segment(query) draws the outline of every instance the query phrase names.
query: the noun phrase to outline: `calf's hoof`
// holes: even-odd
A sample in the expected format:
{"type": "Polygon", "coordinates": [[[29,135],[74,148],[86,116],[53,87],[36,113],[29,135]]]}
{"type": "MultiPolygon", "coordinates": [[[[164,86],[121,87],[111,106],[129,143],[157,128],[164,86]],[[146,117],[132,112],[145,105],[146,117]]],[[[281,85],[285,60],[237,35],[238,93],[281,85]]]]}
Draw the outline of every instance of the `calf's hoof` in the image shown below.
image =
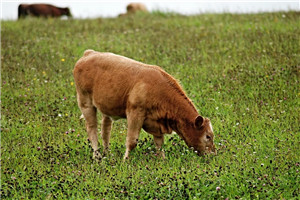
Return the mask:
{"type": "Polygon", "coordinates": [[[97,150],[93,152],[93,159],[95,160],[99,160],[99,162],[102,158],[102,157],[101,153],[97,150]]]}
{"type": "Polygon", "coordinates": [[[129,161],[129,156],[124,156],[123,159],[124,164],[128,159],[129,161]]]}

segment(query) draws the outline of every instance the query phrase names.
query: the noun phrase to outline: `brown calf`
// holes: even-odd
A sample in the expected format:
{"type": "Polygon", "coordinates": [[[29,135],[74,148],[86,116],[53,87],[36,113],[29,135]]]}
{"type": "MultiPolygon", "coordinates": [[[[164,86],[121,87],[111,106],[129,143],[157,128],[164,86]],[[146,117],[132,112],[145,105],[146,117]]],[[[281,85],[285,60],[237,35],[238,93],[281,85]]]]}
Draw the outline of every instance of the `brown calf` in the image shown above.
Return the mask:
{"type": "MultiPolygon", "coordinates": [[[[102,121],[101,134],[105,152],[109,145],[109,143],[112,119],[127,118],[128,126],[128,130],[126,140],[126,151],[124,159],[128,158],[130,151],[136,146],[141,128],[153,135],[155,144],[159,151],[164,141],[164,133],[170,134],[173,130],[182,138],[189,147],[193,147],[200,155],[206,151],[215,152],[213,140],[213,130],[209,119],[200,116],[191,101],[186,95],[176,80],[170,75],[157,66],[149,65],[121,56],[110,53],[103,53],[90,50],[86,50],[82,58],[79,59],[75,66],[73,73],[76,85],[78,105],[86,121],[86,126],[90,142],[94,151],[93,157],[100,156],[98,150],[97,121],[96,115],[97,109],[102,113],[102,121]]],[[[160,154],[164,157],[164,153],[160,150],[160,154]]]]}
{"type": "Polygon", "coordinates": [[[20,18],[28,16],[28,15],[32,16],[41,17],[59,17],[65,15],[71,17],[71,14],[69,8],[62,8],[58,7],[48,4],[20,4],[18,8],[18,16],[19,20],[20,18]]]}

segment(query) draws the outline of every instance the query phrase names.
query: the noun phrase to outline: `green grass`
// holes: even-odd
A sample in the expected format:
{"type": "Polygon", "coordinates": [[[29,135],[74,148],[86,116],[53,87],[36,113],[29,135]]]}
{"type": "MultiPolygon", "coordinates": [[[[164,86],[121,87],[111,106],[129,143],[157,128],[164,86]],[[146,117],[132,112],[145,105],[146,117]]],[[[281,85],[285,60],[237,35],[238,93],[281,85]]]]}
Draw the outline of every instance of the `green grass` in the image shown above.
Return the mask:
{"type": "Polygon", "coordinates": [[[245,15],[219,14],[220,15],[207,14],[187,17],[174,14],[156,12],[151,14],[142,14],[120,19],[99,19],[83,20],[29,19],[17,21],[2,21],[1,32],[1,198],[7,199],[190,199],[299,199],[299,140],[299,92],[300,51],[299,44],[299,12],[251,14],[245,15]],[[128,161],[123,164],[122,157],[125,152],[126,120],[114,121],[111,140],[111,150],[108,156],[99,163],[92,160],[92,152],[88,143],[84,123],[79,117],[81,113],[77,107],[76,94],[72,72],[75,63],[82,55],[85,49],[114,52],[146,63],[159,65],[180,81],[202,116],[209,117],[213,124],[218,155],[214,156],[199,157],[185,146],[176,134],[166,135],[164,147],[166,160],[156,157],[152,137],[143,131],[140,135],[140,142],[128,161]]]}

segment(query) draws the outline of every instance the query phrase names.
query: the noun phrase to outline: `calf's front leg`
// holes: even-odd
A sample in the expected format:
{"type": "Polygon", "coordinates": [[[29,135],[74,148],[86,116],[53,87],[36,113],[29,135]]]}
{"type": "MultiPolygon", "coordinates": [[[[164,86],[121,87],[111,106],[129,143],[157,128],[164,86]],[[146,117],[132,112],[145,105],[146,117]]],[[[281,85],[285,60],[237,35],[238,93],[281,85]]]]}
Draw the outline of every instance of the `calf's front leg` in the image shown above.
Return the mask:
{"type": "Polygon", "coordinates": [[[164,159],[165,159],[165,155],[163,149],[162,151],[162,146],[164,142],[164,136],[153,136],[154,141],[158,155],[162,157],[164,159]]]}
{"type": "Polygon", "coordinates": [[[140,131],[142,127],[144,120],[143,114],[140,112],[136,111],[132,111],[128,113],[127,114],[128,132],[127,131],[126,142],[126,151],[124,156],[124,160],[128,159],[129,157],[129,152],[136,147],[138,140],[140,131]]]}

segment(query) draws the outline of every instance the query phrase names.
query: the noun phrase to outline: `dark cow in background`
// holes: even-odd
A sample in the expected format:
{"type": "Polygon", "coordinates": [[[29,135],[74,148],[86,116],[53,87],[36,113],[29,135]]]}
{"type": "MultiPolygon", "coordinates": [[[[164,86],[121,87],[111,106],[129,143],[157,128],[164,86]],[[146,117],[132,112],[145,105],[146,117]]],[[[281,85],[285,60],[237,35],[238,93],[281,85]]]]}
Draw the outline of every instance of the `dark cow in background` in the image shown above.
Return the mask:
{"type": "Polygon", "coordinates": [[[69,8],[62,8],[58,7],[48,4],[20,4],[18,8],[18,17],[19,19],[23,17],[25,17],[29,15],[31,16],[42,17],[59,17],[64,15],[70,17],[72,16],[70,11],[69,8]]]}

